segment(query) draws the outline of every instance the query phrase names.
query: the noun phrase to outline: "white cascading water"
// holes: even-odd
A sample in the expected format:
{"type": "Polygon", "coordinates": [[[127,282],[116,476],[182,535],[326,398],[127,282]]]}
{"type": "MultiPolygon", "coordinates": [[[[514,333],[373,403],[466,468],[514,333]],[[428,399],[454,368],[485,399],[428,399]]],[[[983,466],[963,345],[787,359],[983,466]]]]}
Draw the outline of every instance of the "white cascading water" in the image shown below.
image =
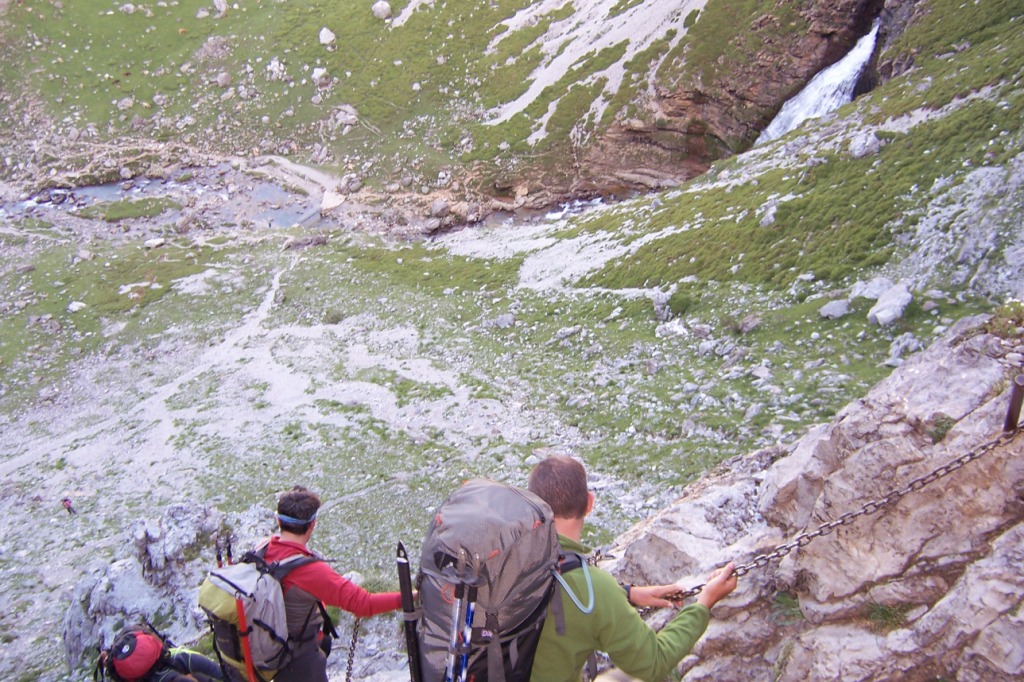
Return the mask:
{"type": "Polygon", "coordinates": [[[792,130],[806,120],[824,115],[851,101],[855,86],[874,49],[879,25],[877,19],[870,32],[861,38],[850,52],[839,61],[819,73],[794,97],[787,101],[776,116],[756,140],[755,146],[777,138],[792,130]]]}

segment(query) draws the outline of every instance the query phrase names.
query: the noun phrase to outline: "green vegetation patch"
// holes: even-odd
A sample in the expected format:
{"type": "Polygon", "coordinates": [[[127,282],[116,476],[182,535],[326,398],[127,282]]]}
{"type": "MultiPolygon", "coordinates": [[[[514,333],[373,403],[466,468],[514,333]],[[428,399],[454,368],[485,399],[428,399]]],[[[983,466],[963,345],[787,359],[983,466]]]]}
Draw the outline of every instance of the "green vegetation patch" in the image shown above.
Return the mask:
{"type": "Polygon", "coordinates": [[[127,199],[115,202],[106,202],[92,205],[81,209],[78,213],[81,217],[101,219],[107,222],[118,222],[131,219],[150,218],[158,216],[166,211],[182,209],[181,205],[172,199],[163,197],[133,200],[127,199]]]}
{"type": "Polygon", "coordinates": [[[44,242],[34,255],[32,270],[7,272],[0,276],[0,289],[5,299],[16,303],[16,312],[0,318],[0,351],[8,389],[0,401],[6,408],[30,402],[43,386],[29,378],[47,375],[54,383],[72,364],[94,353],[106,353],[113,338],[119,344],[158,345],[164,331],[173,327],[192,340],[215,337],[225,320],[252,304],[254,287],[241,277],[232,288],[220,287],[217,307],[179,306],[176,282],[216,267],[223,261],[235,258],[235,252],[172,242],[153,250],[137,244],[122,245],[94,243],[87,250],[71,244],[44,242]]]}
{"type": "Polygon", "coordinates": [[[838,163],[823,163],[801,179],[770,173],[755,185],[713,190],[699,196],[681,195],[665,210],[653,215],[646,222],[652,233],[663,229],[667,236],[650,241],[631,254],[613,262],[587,280],[591,284],[616,288],[669,285],[689,277],[705,280],[734,281],[780,288],[788,286],[801,274],[811,273],[820,280],[839,281],[861,268],[884,264],[889,254],[886,224],[894,215],[898,198],[890,178],[872,170],[872,161],[838,163]],[[774,221],[762,226],[760,214],[749,207],[764,206],[767,211],[772,200],[761,187],[769,186],[774,197],[789,190],[791,196],[776,203],[774,221]]]}
{"type": "Polygon", "coordinates": [[[619,0],[609,11],[608,17],[611,18],[622,14],[636,6],[642,4],[645,0],[619,0]]]}
{"type": "Polygon", "coordinates": [[[491,3],[460,2],[418,8],[401,27],[375,18],[367,4],[298,0],[286,3],[264,0],[240,3],[219,15],[203,0],[182,0],[129,12],[113,6],[103,11],[88,3],[18,3],[5,16],[7,26],[0,72],[13,100],[41,94],[53,117],[81,129],[91,123],[101,138],[143,134],[159,140],[179,140],[235,153],[288,139],[300,148],[315,142],[333,147],[339,159],[354,152],[394,160],[380,167],[400,170],[410,157],[423,157],[422,172],[452,163],[450,149],[440,143],[464,137],[467,126],[478,125],[477,105],[492,106],[522,91],[541,56],[538,49],[525,50],[552,22],[572,15],[571,1],[549,14],[538,25],[503,36],[492,55],[485,48],[502,22],[530,4],[522,0],[501,0],[491,3]],[[343,137],[326,123],[343,103],[359,111],[360,122],[343,137]],[[317,40],[323,27],[333,31],[337,39],[328,46],[317,40]],[[327,81],[313,82],[315,68],[325,69],[327,81]]]}
{"type": "MultiPolygon", "coordinates": [[[[906,114],[918,108],[939,108],[958,99],[974,96],[989,86],[999,87],[1017,81],[1024,67],[1024,55],[1017,45],[1020,17],[1020,4],[1010,0],[999,0],[982,6],[943,0],[931,5],[920,21],[914,21],[885,53],[885,58],[897,60],[900,54],[913,53],[915,68],[908,78],[897,78],[883,85],[871,96],[878,108],[867,117],[879,123],[887,118],[906,114]]],[[[1021,114],[1021,98],[1015,94],[1008,101],[1018,121],[1021,114]]],[[[1015,130],[1016,126],[1002,130],[1015,130]]]]}
{"type": "Polygon", "coordinates": [[[866,616],[873,630],[880,633],[888,632],[905,627],[907,623],[907,614],[912,606],[906,604],[888,605],[873,602],[868,605],[866,616]]]}
{"type": "Polygon", "coordinates": [[[332,242],[314,252],[282,279],[282,305],[274,308],[273,319],[284,317],[293,321],[336,324],[351,316],[370,310],[388,314],[390,320],[399,320],[391,313],[401,309],[406,320],[418,324],[418,320],[453,315],[458,319],[471,315],[476,308],[475,300],[451,296],[458,292],[504,292],[518,281],[519,259],[479,259],[452,255],[423,242],[392,244],[372,238],[349,243],[332,242]],[[343,295],[325,296],[325,291],[344,290],[343,295]],[[452,310],[457,298],[464,311],[452,310]]]}
{"type": "Polygon", "coordinates": [[[933,443],[938,443],[944,440],[949,431],[955,426],[956,420],[949,416],[944,414],[940,414],[933,419],[931,427],[927,431],[933,443]]]}
{"type": "Polygon", "coordinates": [[[985,332],[1007,339],[1021,338],[1024,334],[1024,301],[1011,300],[997,308],[994,312],[993,316],[984,326],[985,332]]]}
{"type": "Polygon", "coordinates": [[[769,621],[781,626],[792,625],[799,623],[805,619],[799,605],[799,599],[797,595],[789,592],[777,592],[774,597],[769,621]]]}
{"type": "Polygon", "coordinates": [[[953,0],[936,0],[930,4],[927,12],[910,24],[894,43],[890,50],[898,53],[912,48],[915,53],[932,57],[947,56],[952,52],[960,52],[967,48],[984,44],[994,39],[1001,40],[1011,35],[1006,32],[1009,25],[1019,22],[1021,15],[1021,6],[1014,0],[992,0],[983,5],[964,3],[953,0]]]}

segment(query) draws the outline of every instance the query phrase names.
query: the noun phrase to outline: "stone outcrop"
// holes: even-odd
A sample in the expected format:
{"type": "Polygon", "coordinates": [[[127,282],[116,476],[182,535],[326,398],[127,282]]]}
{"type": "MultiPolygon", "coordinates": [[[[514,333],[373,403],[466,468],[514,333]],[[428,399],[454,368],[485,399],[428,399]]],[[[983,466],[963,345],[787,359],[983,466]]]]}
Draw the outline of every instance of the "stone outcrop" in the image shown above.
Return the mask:
{"type": "MultiPolygon", "coordinates": [[[[997,438],[998,442],[984,454],[932,482],[851,521],[741,578],[737,592],[719,605],[708,633],[684,666],[686,680],[757,679],[790,680],[914,680],[937,679],[976,680],[1019,679],[1024,672],[1024,572],[1024,436],[1001,435],[1012,377],[1024,372],[1019,359],[1020,338],[1005,340],[983,332],[976,317],[957,323],[943,339],[911,358],[865,397],[844,408],[831,423],[814,428],[788,451],[772,447],[732,461],[696,484],[674,505],[620,537],[609,568],[631,582],[655,584],[680,580],[684,587],[701,583],[712,569],[733,560],[741,565],[804,532],[853,512],[997,438]]],[[[654,624],[666,620],[670,613],[655,614],[654,624]]]]}
{"type": "Polygon", "coordinates": [[[129,555],[112,563],[96,562],[89,566],[84,577],[75,585],[63,625],[65,654],[69,670],[74,670],[93,656],[98,643],[109,644],[118,628],[131,622],[149,622],[178,642],[194,641],[203,631],[205,623],[196,612],[195,587],[200,582],[204,565],[191,561],[214,543],[223,531],[224,516],[215,509],[194,504],[179,504],[166,508],[161,518],[139,520],[128,532],[129,555]],[[174,618],[174,614],[192,614],[192,618],[183,620],[174,618]]]}

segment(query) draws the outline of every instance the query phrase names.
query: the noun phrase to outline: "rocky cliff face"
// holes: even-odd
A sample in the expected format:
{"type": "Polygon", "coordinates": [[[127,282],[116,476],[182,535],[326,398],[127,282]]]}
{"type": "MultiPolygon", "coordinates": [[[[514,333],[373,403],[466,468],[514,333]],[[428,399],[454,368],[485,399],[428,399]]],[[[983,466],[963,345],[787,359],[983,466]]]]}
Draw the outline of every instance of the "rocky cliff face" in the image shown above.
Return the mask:
{"type": "MultiPolygon", "coordinates": [[[[637,103],[641,111],[638,116],[616,122],[586,151],[568,193],[605,193],[622,189],[651,189],[673,185],[703,173],[712,162],[748,148],[779,108],[818,72],[842,58],[860,36],[866,34],[875,17],[883,16],[882,32],[886,35],[899,32],[912,15],[896,8],[915,4],[896,0],[884,4],[879,0],[843,0],[839,2],[807,2],[797,10],[800,23],[808,28],[796,36],[780,17],[781,12],[761,15],[737,34],[718,60],[718,68],[702,72],[691,70],[677,83],[653,82],[649,99],[637,103]]],[[[889,65],[887,73],[892,75],[900,70],[889,65]]],[[[706,12],[718,11],[712,6],[706,12]]]]}
{"type": "Polygon", "coordinates": [[[792,538],[882,499],[880,506],[743,577],[735,594],[716,608],[715,619],[692,660],[684,661],[685,680],[756,679],[928,680],[937,678],[963,680],[1018,679],[1024,672],[1024,509],[1024,435],[1001,435],[1012,378],[1023,371],[1021,336],[1008,340],[981,332],[977,318],[958,323],[943,340],[912,358],[868,394],[839,413],[833,422],[812,431],[787,452],[767,449],[737,460],[698,484],[678,502],[620,538],[611,568],[638,583],[665,583],[689,574],[682,584],[697,584],[712,568],[732,560],[742,564],[792,538]],[[995,439],[980,456],[906,496],[889,498],[892,492],[995,439]]]}

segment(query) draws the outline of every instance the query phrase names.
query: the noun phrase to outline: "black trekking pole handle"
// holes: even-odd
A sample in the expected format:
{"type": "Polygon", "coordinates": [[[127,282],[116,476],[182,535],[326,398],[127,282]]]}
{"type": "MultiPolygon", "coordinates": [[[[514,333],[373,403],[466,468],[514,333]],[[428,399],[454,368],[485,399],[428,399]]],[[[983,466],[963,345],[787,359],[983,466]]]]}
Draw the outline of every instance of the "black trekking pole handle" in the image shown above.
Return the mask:
{"type": "Polygon", "coordinates": [[[422,682],[422,673],[419,655],[418,639],[416,633],[416,622],[418,618],[415,606],[411,581],[409,559],[403,543],[399,542],[397,546],[397,564],[402,607],[404,614],[404,629],[409,663],[411,682],[422,682]]]}

